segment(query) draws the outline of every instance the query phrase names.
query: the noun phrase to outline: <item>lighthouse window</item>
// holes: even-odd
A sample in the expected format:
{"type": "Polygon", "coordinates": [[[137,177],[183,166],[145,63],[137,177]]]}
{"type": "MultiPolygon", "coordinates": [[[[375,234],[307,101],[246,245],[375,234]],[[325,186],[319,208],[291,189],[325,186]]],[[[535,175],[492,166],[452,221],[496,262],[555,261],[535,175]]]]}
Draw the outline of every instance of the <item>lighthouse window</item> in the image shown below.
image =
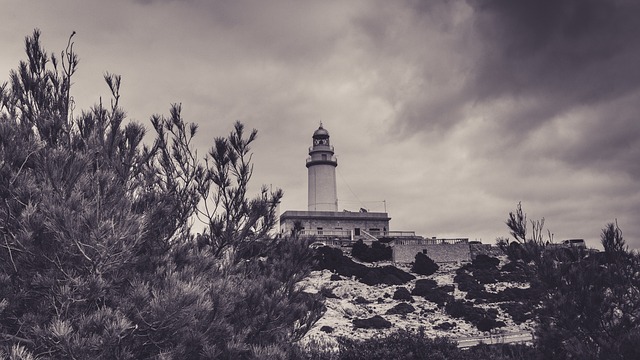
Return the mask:
{"type": "Polygon", "coordinates": [[[327,155],[326,154],[322,154],[322,160],[327,160],[327,155]]]}

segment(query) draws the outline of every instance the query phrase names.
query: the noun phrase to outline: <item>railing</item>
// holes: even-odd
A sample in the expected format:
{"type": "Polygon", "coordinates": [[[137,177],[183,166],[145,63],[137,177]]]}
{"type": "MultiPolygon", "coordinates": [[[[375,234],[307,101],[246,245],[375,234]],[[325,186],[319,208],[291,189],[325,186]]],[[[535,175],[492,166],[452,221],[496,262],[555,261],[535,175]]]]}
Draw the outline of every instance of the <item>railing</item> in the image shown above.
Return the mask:
{"type": "Polygon", "coordinates": [[[337,162],[337,158],[334,156],[332,156],[325,159],[319,158],[321,159],[316,158],[308,157],[307,156],[306,163],[313,162],[324,162],[322,161],[331,162],[337,162]]]}
{"type": "Polygon", "coordinates": [[[368,232],[364,230],[360,230],[362,236],[363,235],[370,240],[368,241],[378,241],[378,237],[375,236],[368,232]]]}
{"type": "Polygon", "coordinates": [[[309,147],[309,152],[316,151],[330,151],[334,152],[334,147],[331,145],[317,145],[309,147]]]}
{"type": "Polygon", "coordinates": [[[378,238],[388,237],[392,238],[407,237],[416,237],[416,235],[414,231],[370,231],[370,234],[378,238]]]}
{"type": "Polygon", "coordinates": [[[437,239],[431,238],[427,239],[419,238],[410,238],[407,237],[403,238],[396,238],[396,244],[401,245],[425,245],[448,244],[468,244],[468,238],[441,239],[437,239]]]}
{"type": "Polygon", "coordinates": [[[351,238],[351,230],[315,230],[305,229],[298,233],[302,236],[306,236],[311,237],[311,236],[320,237],[330,237],[347,238],[351,238]]]}

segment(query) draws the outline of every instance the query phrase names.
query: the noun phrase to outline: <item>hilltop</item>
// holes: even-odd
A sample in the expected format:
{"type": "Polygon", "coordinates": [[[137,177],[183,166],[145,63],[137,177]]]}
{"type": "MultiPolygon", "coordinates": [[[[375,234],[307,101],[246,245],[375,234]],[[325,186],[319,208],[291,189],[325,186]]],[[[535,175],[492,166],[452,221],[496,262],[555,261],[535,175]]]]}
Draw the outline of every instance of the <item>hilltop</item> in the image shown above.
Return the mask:
{"type": "Polygon", "coordinates": [[[473,262],[442,263],[431,276],[414,273],[411,264],[394,264],[390,261],[381,261],[370,263],[361,262],[348,255],[342,257],[337,253],[342,250],[325,248],[318,250],[332,255],[331,261],[320,261],[320,269],[314,271],[300,284],[306,292],[323,294],[326,311],[302,341],[314,342],[330,348],[337,346],[337,338],[366,339],[376,335],[384,335],[400,330],[416,331],[421,328],[428,337],[449,337],[454,339],[483,336],[489,333],[530,333],[534,327],[531,311],[534,305],[535,291],[522,267],[508,261],[506,256],[492,257],[480,254],[473,262]],[[377,272],[380,281],[372,281],[370,271],[377,272]]]}

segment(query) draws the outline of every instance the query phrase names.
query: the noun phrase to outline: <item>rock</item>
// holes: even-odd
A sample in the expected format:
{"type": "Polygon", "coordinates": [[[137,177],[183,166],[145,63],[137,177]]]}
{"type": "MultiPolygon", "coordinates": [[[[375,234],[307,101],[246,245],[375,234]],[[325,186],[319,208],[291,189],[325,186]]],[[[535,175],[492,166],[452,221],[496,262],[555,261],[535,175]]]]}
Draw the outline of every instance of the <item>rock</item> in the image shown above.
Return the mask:
{"type": "Polygon", "coordinates": [[[454,297],[445,291],[443,291],[441,287],[430,290],[429,292],[425,293],[423,297],[427,300],[432,302],[442,307],[448,302],[453,301],[454,297]]]}
{"type": "Polygon", "coordinates": [[[389,285],[402,285],[416,278],[412,275],[391,265],[386,266],[372,268],[368,268],[366,275],[359,279],[360,281],[368,285],[378,285],[382,284],[389,285]]]}
{"type": "Polygon", "coordinates": [[[368,300],[361,296],[359,296],[355,298],[354,301],[356,304],[369,304],[373,302],[369,300],[368,300]]]}
{"type": "Polygon", "coordinates": [[[334,328],[329,326],[322,326],[320,329],[320,331],[327,333],[332,333],[334,330],[334,328]]]}
{"type": "Polygon", "coordinates": [[[390,265],[380,267],[370,268],[364,265],[356,263],[352,260],[343,254],[341,249],[326,247],[317,248],[315,257],[318,262],[319,269],[327,269],[345,277],[355,276],[361,282],[368,285],[377,285],[381,284],[394,285],[400,285],[415,279],[415,276],[390,265]]]}
{"type": "Polygon", "coordinates": [[[434,274],[440,267],[430,258],[426,255],[422,253],[416,253],[414,264],[411,271],[415,273],[428,276],[434,274]]]}
{"type": "Polygon", "coordinates": [[[337,299],[339,298],[338,296],[334,294],[332,289],[327,287],[322,287],[320,291],[320,294],[326,298],[333,298],[337,299]]]}
{"type": "Polygon", "coordinates": [[[448,331],[456,327],[456,323],[444,322],[433,327],[433,329],[438,330],[448,331]]]}
{"type": "Polygon", "coordinates": [[[370,318],[364,319],[354,319],[353,324],[355,328],[372,329],[384,329],[389,328],[393,325],[389,321],[383,318],[379,315],[370,318]]]}
{"type": "Polygon", "coordinates": [[[405,315],[409,313],[415,312],[415,308],[411,305],[403,302],[403,303],[398,304],[392,308],[387,311],[386,314],[390,314],[405,315]]]}
{"type": "Polygon", "coordinates": [[[337,274],[332,274],[330,278],[330,281],[339,281],[344,279],[339,275],[337,274]]]}
{"type": "Polygon", "coordinates": [[[393,295],[393,299],[396,300],[409,301],[413,302],[414,300],[409,291],[404,287],[397,287],[393,295]]]}
{"type": "Polygon", "coordinates": [[[417,281],[416,282],[415,286],[411,293],[412,295],[419,296],[423,296],[430,292],[437,287],[437,283],[435,280],[429,279],[421,279],[417,281]]]}

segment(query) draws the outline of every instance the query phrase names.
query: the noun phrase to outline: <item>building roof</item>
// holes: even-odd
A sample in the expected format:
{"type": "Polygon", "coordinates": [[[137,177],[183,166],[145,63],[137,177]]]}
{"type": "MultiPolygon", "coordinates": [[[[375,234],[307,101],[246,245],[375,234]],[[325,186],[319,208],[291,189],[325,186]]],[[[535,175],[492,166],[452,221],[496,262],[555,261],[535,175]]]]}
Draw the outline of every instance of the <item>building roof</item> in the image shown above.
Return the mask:
{"type": "Polygon", "coordinates": [[[328,138],[329,136],[329,132],[325,129],[323,127],[321,123],[319,127],[313,134],[313,138],[328,138]]]}
{"type": "Polygon", "coordinates": [[[280,215],[281,222],[282,222],[288,219],[297,220],[307,219],[324,220],[367,220],[388,221],[391,219],[387,213],[371,212],[357,212],[345,211],[341,212],[323,211],[294,211],[289,210],[280,215]]]}

